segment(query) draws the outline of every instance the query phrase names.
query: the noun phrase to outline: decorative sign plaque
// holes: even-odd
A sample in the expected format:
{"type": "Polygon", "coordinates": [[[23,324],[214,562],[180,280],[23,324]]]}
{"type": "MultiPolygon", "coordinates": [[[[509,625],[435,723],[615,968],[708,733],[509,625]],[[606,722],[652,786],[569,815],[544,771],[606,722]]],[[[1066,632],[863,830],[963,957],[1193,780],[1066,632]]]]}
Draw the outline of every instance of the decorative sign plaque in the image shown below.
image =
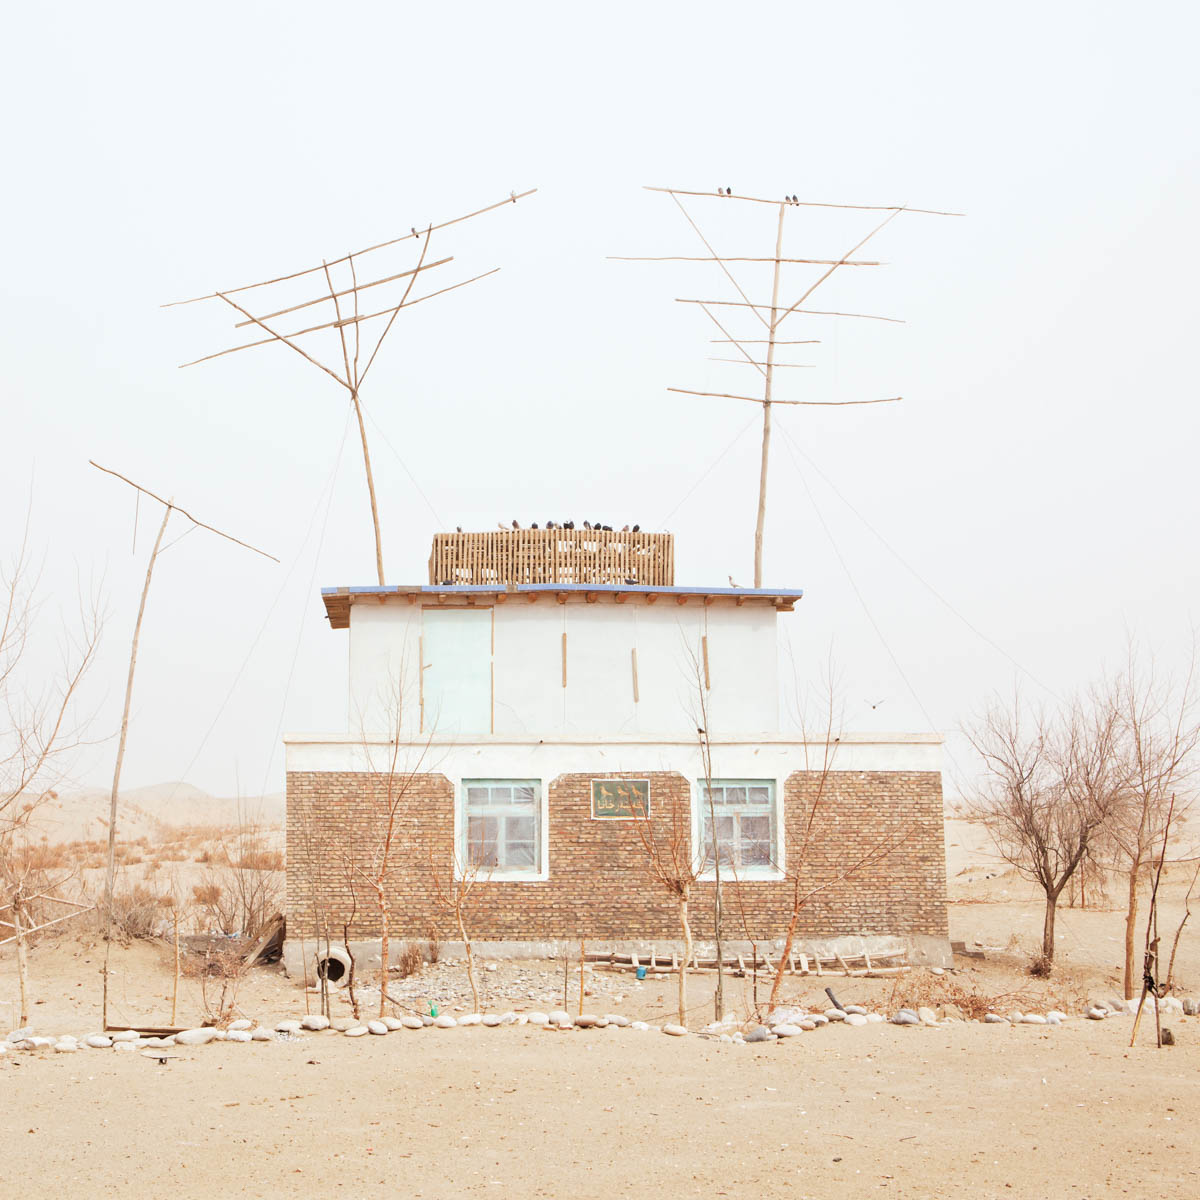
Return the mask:
{"type": "Polygon", "coordinates": [[[649,779],[593,779],[592,784],[592,819],[630,819],[649,816],[649,779]]]}

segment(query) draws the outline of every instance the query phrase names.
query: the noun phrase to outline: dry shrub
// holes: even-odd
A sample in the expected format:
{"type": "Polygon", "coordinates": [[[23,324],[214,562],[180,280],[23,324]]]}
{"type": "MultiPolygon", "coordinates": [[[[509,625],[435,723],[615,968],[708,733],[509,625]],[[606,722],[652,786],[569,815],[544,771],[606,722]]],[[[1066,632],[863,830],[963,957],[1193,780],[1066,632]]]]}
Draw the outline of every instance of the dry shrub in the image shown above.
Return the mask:
{"type": "Polygon", "coordinates": [[[425,944],[425,957],[427,962],[431,964],[435,964],[439,961],[440,955],[440,941],[436,929],[431,927],[428,937],[425,944]]]}
{"type": "Polygon", "coordinates": [[[406,940],[399,946],[395,966],[391,968],[402,978],[407,978],[419,972],[424,963],[424,957],[420,945],[406,940]]]}
{"type": "Polygon", "coordinates": [[[140,883],[123,890],[113,889],[113,928],[116,936],[126,939],[144,940],[161,936],[170,922],[171,910],[174,906],[174,898],[168,894],[158,894],[148,887],[140,883]]]}
{"type": "Polygon", "coordinates": [[[182,970],[185,977],[199,979],[201,983],[201,1001],[206,1025],[227,1026],[234,1017],[238,990],[247,970],[242,951],[233,947],[210,946],[202,955],[189,955],[183,964],[182,970]]]}
{"type": "Polygon", "coordinates": [[[205,853],[201,860],[208,865],[202,883],[193,889],[194,897],[212,931],[255,938],[281,909],[283,896],[282,857],[268,845],[265,833],[252,827],[244,827],[230,840],[205,853]]]}
{"type": "Polygon", "coordinates": [[[1048,978],[1052,974],[1053,966],[1053,960],[1045,954],[1040,953],[1032,956],[1028,968],[1028,973],[1035,978],[1048,978]]]}

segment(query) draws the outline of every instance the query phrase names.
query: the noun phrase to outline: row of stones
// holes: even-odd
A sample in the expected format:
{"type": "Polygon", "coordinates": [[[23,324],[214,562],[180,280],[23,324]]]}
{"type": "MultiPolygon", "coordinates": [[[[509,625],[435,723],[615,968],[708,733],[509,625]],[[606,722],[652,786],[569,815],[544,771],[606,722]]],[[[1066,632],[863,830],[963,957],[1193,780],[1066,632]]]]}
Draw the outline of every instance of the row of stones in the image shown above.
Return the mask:
{"type": "MultiPolygon", "coordinates": [[[[84,1048],[124,1050],[161,1049],[175,1045],[196,1046],[218,1041],[240,1043],[288,1040],[306,1032],[330,1030],[348,1037],[380,1036],[406,1029],[531,1025],[550,1031],[612,1027],[646,1031],[654,1028],[648,1023],[617,1014],[572,1016],[564,1010],[547,1013],[471,1013],[457,1018],[451,1015],[386,1017],[364,1021],[349,1017],[333,1018],[317,1014],[279,1021],[271,1030],[246,1019],[235,1021],[225,1031],[210,1027],[190,1029],[168,1036],[147,1036],[131,1030],[87,1035],[38,1036],[29,1029],[14,1030],[0,1045],[0,1051],[50,1049],[69,1053],[84,1048]]],[[[939,1018],[930,1007],[902,1008],[890,1018],[854,1004],[819,1012],[791,1009],[777,1011],[770,1024],[743,1031],[730,1020],[705,1026],[700,1035],[731,1043],[753,1043],[795,1036],[838,1022],[854,1028],[886,1021],[899,1026],[938,1026],[953,1022],[955,1018],[939,1018]]],[[[986,1013],[982,1023],[1056,1026],[1069,1019],[1066,1013],[1051,1009],[1044,1014],[1034,1012],[986,1013]]],[[[1136,1012],[1135,1003],[1123,1000],[1092,1001],[1083,1015],[1095,1021],[1136,1012]]],[[[1166,997],[1159,1006],[1166,1011],[1194,1017],[1200,1010],[1197,1000],[1166,997]]],[[[685,1036],[689,1030],[678,1024],[665,1024],[660,1031],[671,1036],[685,1036]]]]}

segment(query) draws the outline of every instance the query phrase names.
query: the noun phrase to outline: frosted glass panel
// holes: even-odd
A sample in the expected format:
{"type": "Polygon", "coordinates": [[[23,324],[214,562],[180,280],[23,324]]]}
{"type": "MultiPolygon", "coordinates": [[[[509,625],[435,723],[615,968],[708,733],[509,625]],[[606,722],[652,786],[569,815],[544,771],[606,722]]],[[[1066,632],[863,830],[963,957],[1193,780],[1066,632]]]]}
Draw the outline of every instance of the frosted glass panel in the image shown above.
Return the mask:
{"type": "Polygon", "coordinates": [[[423,647],[422,654],[424,709],[423,729],[441,734],[488,734],[491,728],[491,610],[458,609],[454,610],[425,610],[423,617],[423,647]]]}

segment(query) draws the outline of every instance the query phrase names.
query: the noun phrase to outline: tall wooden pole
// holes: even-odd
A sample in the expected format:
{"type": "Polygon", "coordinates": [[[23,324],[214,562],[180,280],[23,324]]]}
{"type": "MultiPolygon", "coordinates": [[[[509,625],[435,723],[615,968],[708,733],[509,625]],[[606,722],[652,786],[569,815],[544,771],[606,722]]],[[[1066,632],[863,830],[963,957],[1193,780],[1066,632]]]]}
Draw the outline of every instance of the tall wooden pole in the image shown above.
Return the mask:
{"type": "Polygon", "coordinates": [[[381,587],[385,585],[380,523],[374,482],[363,415],[356,387],[350,391],[360,434],[374,530],[378,580],[381,587]]]}
{"type": "Polygon", "coordinates": [[[763,587],[762,564],[768,475],[773,373],[778,316],[783,232],[785,212],[785,205],[780,202],[774,263],[770,323],[768,329],[768,342],[765,369],[763,409],[763,428],[758,506],[754,546],[754,588],[763,587]]]}
{"type": "Polygon", "coordinates": [[[111,794],[105,896],[106,926],[102,1005],[103,1028],[108,1029],[108,1000],[109,966],[113,919],[113,898],[115,867],[115,836],[118,804],[119,782],[126,742],[139,638],[154,566],[173,507],[169,501],[165,507],[164,514],[149,561],[133,635],[124,704],[111,794]]]}

